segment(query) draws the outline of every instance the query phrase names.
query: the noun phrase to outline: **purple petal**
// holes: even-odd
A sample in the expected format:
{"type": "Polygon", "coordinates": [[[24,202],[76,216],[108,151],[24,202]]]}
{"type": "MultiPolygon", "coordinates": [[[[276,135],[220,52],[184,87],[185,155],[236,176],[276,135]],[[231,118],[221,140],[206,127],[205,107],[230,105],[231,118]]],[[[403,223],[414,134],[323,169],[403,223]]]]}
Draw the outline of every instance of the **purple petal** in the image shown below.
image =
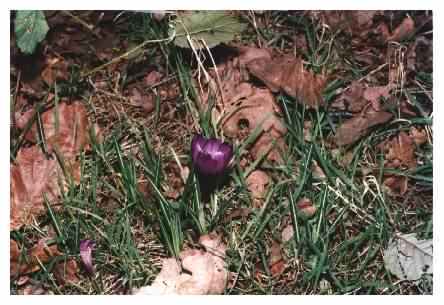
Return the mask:
{"type": "Polygon", "coordinates": [[[91,240],[81,240],[80,243],[80,254],[82,262],[84,265],[88,273],[92,274],[94,273],[94,269],[92,261],[92,251],[95,245],[95,242],[91,240]]]}
{"type": "Polygon", "coordinates": [[[233,150],[231,145],[214,138],[208,139],[200,135],[197,135],[193,137],[191,145],[191,150],[193,162],[197,170],[202,173],[208,175],[217,175],[223,173],[223,172],[231,159],[233,154],[233,150]]]}
{"type": "Polygon", "coordinates": [[[204,150],[205,145],[207,141],[202,135],[201,135],[198,134],[193,137],[191,145],[191,150],[193,163],[196,163],[198,159],[199,154],[204,150]]]}
{"type": "Polygon", "coordinates": [[[231,160],[233,156],[233,149],[232,145],[231,145],[227,143],[222,143],[219,148],[222,153],[223,153],[224,159],[224,167],[226,167],[229,163],[231,160]]]}

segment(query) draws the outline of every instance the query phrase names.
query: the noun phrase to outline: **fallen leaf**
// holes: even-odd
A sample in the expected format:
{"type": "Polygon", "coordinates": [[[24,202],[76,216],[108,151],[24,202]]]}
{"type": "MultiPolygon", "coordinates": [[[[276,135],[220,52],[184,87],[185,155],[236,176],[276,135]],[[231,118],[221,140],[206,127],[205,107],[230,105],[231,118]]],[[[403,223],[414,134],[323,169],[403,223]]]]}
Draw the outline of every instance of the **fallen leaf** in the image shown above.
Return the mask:
{"type": "Polygon", "coordinates": [[[71,284],[75,284],[79,282],[80,280],[79,275],[78,277],[79,269],[77,262],[73,259],[71,259],[65,262],[63,261],[56,264],[53,270],[53,273],[59,285],[64,285],[67,283],[71,284]]]}
{"type": "Polygon", "coordinates": [[[136,87],[135,87],[131,89],[129,99],[130,97],[131,103],[131,104],[138,107],[142,107],[145,113],[151,113],[155,108],[155,103],[154,96],[151,94],[142,94],[140,90],[136,87]]]}
{"type": "Polygon", "coordinates": [[[384,179],[383,184],[383,185],[391,196],[404,196],[408,189],[408,177],[406,176],[397,176],[393,175],[388,177],[384,179]]]}
{"type": "Polygon", "coordinates": [[[409,131],[410,137],[416,145],[416,146],[420,146],[427,142],[428,140],[428,138],[427,133],[425,129],[420,129],[413,126],[409,131]]]}
{"type": "Polygon", "coordinates": [[[298,212],[308,218],[309,218],[316,214],[317,210],[316,206],[312,203],[311,199],[304,197],[298,201],[296,205],[297,209],[298,212]]]}
{"type": "Polygon", "coordinates": [[[353,113],[357,113],[361,111],[370,103],[374,110],[379,111],[381,110],[381,103],[380,101],[381,97],[388,99],[390,96],[390,91],[394,86],[390,84],[385,86],[379,86],[369,87],[365,88],[363,84],[357,81],[353,81],[350,85],[348,89],[341,94],[331,105],[331,108],[343,111],[348,111],[353,113]]]}
{"type": "Polygon", "coordinates": [[[56,80],[68,80],[68,63],[60,58],[59,57],[56,57],[52,58],[47,58],[46,60],[46,64],[41,74],[42,79],[43,79],[48,86],[53,86],[56,80]]]}
{"type": "Polygon", "coordinates": [[[281,245],[275,241],[273,241],[270,251],[269,266],[271,274],[274,277],[279,276],[285,270],[286,266],[282,253],[281,245]]]}
{"type": "Polygon", "coordinates": [[[148,87],[150,87],[156,84],[157,83],[162,79],[163,75],[157,71],[155,70],[154,70],[150,72],[144,77],[144,85],[148,87]]]}
{"type": "MultiPolygon", "coordinates": [[[[10,167],[11,184],[10,195],[11,200],[10,219],[10,229],[13,230],[19,229],[22,225],[27,225],[32,223],[34,218],[42,214],[46,211],[43,194],[45,194],[49,202],[53,208],[57,208],[54,202],[60,193],[58,181],[59,177],[64,181],[64,174],[56,159],[48,159],[38,146],[31,146],[33,147],[20,149],[15,160],[15,164],[10,167]]],[[[74,182],[79,182],[80,178],[80,165],[78,161],[71,161],[65,160],[65,166],[66,174],[72,177],[74,182]]]]}
{"type": "MultiPolygon", "coordinates": [[[[83,148],[88,149],[89,145],[89,125],[86,107],[80,102],[75,102],[71,104],[60,103],[57,108],[55,107],[41,114],[42,126],[47,146],[50,151],[55,147],[66,157],[75,155],[80,152],[83,148]]],[[[31,130],[25,136],[26,139],[35,143],[39,141],[39,135],[37,123],[33,123],[31,130]]],[[[23,128],[32,116],[35,110],[31,110],[23,114],[26,119],[17,119],[18,128],[23,128]]]]}
{"type": "Polygon", "coordinates": [[[15,241],[11,239],[10,242],[10,276],[13,277],[21,274],[25,274],[35,272],[40,270],[40,266],[39,261],[43,264],[48,263],[53,257],[58,256],[63,254],[57,249],[57,245],[47,246],[47,239],[43,239],[39,240],[37,244],[27,251],[23,258],[21,256],[21,252],[18,245],[15,241]]]}
{"type": "Polygon", "coordinates": [[[271,91],[275,92],[282,90],[290,96],[296,99],[297,102],[310,108],[317,108],[324,103],[322,96],[323,91],[326,85],[327,79],[325,75],[316,75],[306,70],[303,65],[302,60],[291,55],[284,55],[269,59],[268,57],[258,58],[250,61],[246,64],[250,73],[262,81],[271,91]]]}
{"type": "Polygon", "coordinates": [[[228,272],[224,262],[226,247],[221,240],[220,236],[211,233],[200,237],[199,242],[206,250],[191,249],[185,250],[180,253],[180,262],[173,258],[164,259],[161,271],[157,276],[152,285],[139,288],[133,292],[133,294],[150,295],[184,295],[191,294],[195,295],[216,294],[223,294],[228,280],[228,272]]]}
{"type": "Polygon", "coordinates": [[[388,38],[389,41],[396,41],[398,42],[406,38],[407,38],[413,34],[415,30],[415,24],[413,20],[410,16],[408,16],[403,19],[402,23],[397,26],[393,32],[388,38]]]}
{"type": "Polygon", "coordinates": [[[431,239],[425,240],[418,240],[416,234],[412,233],[413,234],[397,234],[389,243],[388,247],[384,251],[383,257],[386,269],[388,270],[402,280],[418,281],[425,275],[433,275],[433,242],[431,239]]]}
{"type": "Polygon", "coordinates": [[[262,205],[266,195],[267,190],[267,186],[269,185],[271,181],[268,175],[264,172],[260,170],[255,170],[247,177],[246,181],[248,190],[251,192],[251,196],[253,201],[253,206],[256,208],[260,208],[262,205]]]}
{"type": "Polygon", "coordinates": [[[385,167],[394,168],[398,168],[402,167],[412,169],[416,168],[415,148],[414,143],[411,137],[404,131],[400,131],[398,135],[390,140],[386,142],[384,149],[386,153],[385,156],[385,167]]]}
{"type": "Polygon", "coordinates": [[[365,111],[358,115],[353,117],[345,122],[339,126],[336,132],[335,139],[336,144],[340,146],[352,144],[368,133],[370,128],[387,122],[394,116],[390,113],[385,111],[376,111],[371,107],[367,107],[365,111]]]}
{"type": "Polygon", "coordinates": [[[294,234],[294,229],[292,224],[288,224],[290,225],[285,226],[281,234],[281,238],[284,243],[287,242],[293,238],[294,234]]]}
{"type": "MultiPolygon", "coordinates": [[[[217,112],[216,116],[222,120],[221,124],[224,132],[228,137],[243,139],[247,138],[253,131],[259,129],[260,133],[256,140],[252,145],[250,151],[255,160],[265,155],[269,161],[278,162],[282,161],[281,151],[285,150],[285,142],[283,138],[287,131],[280,117],[281,111],[272,94],[268,89],[258,88],[245,81],[245,77],[241,71],[240,56],[221,65],[217,69],[221,79],[221,94],[217,95],[216,105],[220,105],[220,109],[217,112]]],[[[246,54],[241,58],[256,58],[257,54],[263,55],[263,52],[257,52],[253,49],[252,53],[246,54]]],[[[202,104],[207,106],[210,94],[206,93],[201,95],[202,104]]],[[[215,71],[211,71],[213,80],[209,83],[214,87],[216,78],[215,71]]]]}

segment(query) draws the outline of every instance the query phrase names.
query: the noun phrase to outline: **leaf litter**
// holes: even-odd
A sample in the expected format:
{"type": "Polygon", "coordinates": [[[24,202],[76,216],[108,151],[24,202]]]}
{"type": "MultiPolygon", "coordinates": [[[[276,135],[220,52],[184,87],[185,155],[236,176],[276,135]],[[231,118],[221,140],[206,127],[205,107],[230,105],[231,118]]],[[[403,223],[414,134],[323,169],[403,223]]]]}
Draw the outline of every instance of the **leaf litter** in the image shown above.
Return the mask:
{"type": "Polygon", "coordinates": [[[204,248],[204,250],[194,249],[183,250],[179,256],[180,262],[174,258],[168,258],[163,260],[162,269],[152,284],[135,290],[133,294],[146,295],[180,295],[185,294],[189,295],[218,294],[222,294],[227,284],[229,274],[226,268],[225,257],[226,246],[222,241],[220,236],[214,233],[208,235],[204,235],[199,238],[199,242],[204,248]]]}

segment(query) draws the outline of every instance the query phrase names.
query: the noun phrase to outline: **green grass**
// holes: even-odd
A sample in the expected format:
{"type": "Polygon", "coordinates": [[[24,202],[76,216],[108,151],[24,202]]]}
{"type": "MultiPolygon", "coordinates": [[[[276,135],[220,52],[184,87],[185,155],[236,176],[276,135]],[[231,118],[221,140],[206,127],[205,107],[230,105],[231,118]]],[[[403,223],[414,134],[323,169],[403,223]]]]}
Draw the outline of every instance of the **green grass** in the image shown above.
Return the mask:
{"type": "MultiPolygon", "coordinates": [[[[390,198],[382,188],[382,175],[390,171],[382,166],[382,156],[374,149],[377,143],[412,126],[432,126],[432,119],[427,116],[395,121],[377,128],[352,147],[353,157],[349,167],[341,164],[346,152],[342,148],[333,153],[326,140],[334,131],[328,110],[313,111],[306,109],[284,94],[277,97],[288,132],[285,139],[288,148],[282,165],[276,166],[260,158],[243,171],[238,163],[259,134],[254,130],[248,139],[235,147],[235,161],[228,182],[214,193],[208,203],[203,201],[189,154],[192,135],[197,131],[211,137],[221,131],[211,123],[210,110],[203,112],[197,108],[197,93],[192,81],[193,66],[184,60],[182,53],[171,44],[161,43],[144,50],[146,55],[155,57],[152,61],[178,80],[181,94],[175,101],[163,102],[158,98],[155,112],[148,117],[130,109],[121,112],[118,119],[112,118],[109,103],[118,105],[119,99],[100,103],[99,92],[83,91],[83,100],[96,120],[108,124],[103,143],[93,139],[91,151],[81,154],[81,183],[77,186],[71,183],[62,197],[62,210],[56,211],[47,206],[47,213],[40,219],[40,225],[11,232],[11,236],[25,246],[50,235],[50,231],[55,230],[56,236],[53,241],[65,255],[52,260],[30,276],[55,294],[111,294],[130,293],[132,289],[150,284],[159,272],[163,258],[177,256],[183,248],[195,245],[199,236],[215,230],[221,233],[228,247],[226,263],[234,278],[226,289],[225,294],[383,294],[418,293],[413,284],[399,281],[384,268],[382,252],[395,232],[415,232],[425,237],[433,236],[432,199],[433,166],[432,145],[426,144],[419,152],[422,165],[413,170],[397,171],[398,175],[408,175],[412,190],[403,198],[390,198]],[[72,258],[79,260],[79,242],[83,239],[92,239],[98,244],[93,254],[96,273],[90,277],[82,270],[82,280],[77,284],[57,285],[52,272],[56,261],[72,258]],[[223,218],[239,208],[252,208],[252,202],[244,179],[255,169],[264,169],[274,178],[261,209],[253,209],[248,217],[225,222],[223,218]],[[292,240],[282,244],[287,267],[282,275],[273,278],[268,263],[272,241],[281,242],[281,230],[286,223],[292,224],[295,233],[292,240]],[[169,182],[165,166],[178,161],[191,169],[180,197],[176,200],[166,198],[163,191],[169,182]],[[311,219],[299,214],[294,204],[302,197],[310,198],[318,210],[311,219]],[[312,142],[304,140],[304,120],[312,121],[312,142]],[[315,160],[327,177],[321,180],[313,176],[312,166],[315,160]],[[168,107],[178,107],[173,120],[162,117],[168,107]],[[379,169],[378,173],[366,171],[371,166],[379,169]]],[[[334,71],[338,52],[333,41],[337,33],[326,32],[320,42],[321,27],[310,19],[280,12],[271,16],[289,23],[306,36],[308,41],[308,53],[303,55],[310,69],[316,72],[323,70],[334,71]]],[[[131,22],[131,31],[121,36],[137,43],[150,39],[161,39],[167,37],[166,23],[157,24],[146,15],[136,15],[131,22]]],[[[335,97],[335,91],[353,79],[361,78],[366,72],[349,67],[345,80],[333,80],[324,94],[328,102],[335,97]]],[[[420,114],[428,102],[423,89],[412,87],[404,90],[420,114]]],[[[270,40],[278,47],[285,47],[285,37],[271,29],[260,29],[263,39],[270,40]]],[[[432,90],[431,75],[419,74],[419,80],[427,89],[432,90]]],[[[19,135],[10,148],[12,159],[24,142],[19,135]]],[[[19,289],[15,281],[11,281],[11,293],[19,289]]],[[[69,96],[74,90],[62,90],[61,94],[69,96]]]]}

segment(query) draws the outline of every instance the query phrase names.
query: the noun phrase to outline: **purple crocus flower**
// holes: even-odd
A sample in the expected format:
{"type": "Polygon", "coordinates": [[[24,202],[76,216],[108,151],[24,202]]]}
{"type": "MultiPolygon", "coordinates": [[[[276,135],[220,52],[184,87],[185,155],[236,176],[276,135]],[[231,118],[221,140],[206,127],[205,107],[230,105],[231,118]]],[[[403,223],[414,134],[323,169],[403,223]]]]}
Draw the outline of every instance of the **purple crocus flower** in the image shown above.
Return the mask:
{"type": "Polygon", "coordinates": [[[201,135],[194,135],[191,145],[191,150],[193,163],[198,172],[205,175],[217,176],[223,173],[226,169],[230,161],[233,156],[233,149],[231,145],[215,138],[207,139],[201,135]]]}
{"type": "Polygon", "coordinates": [[[91,240],[81,240],[80,243],[80,255],[82,262],[86,269],[89,274],[93,274],[94,273],[94,269],[92,259],[92,251],[95,245],[95,242],[91,240]]]}

